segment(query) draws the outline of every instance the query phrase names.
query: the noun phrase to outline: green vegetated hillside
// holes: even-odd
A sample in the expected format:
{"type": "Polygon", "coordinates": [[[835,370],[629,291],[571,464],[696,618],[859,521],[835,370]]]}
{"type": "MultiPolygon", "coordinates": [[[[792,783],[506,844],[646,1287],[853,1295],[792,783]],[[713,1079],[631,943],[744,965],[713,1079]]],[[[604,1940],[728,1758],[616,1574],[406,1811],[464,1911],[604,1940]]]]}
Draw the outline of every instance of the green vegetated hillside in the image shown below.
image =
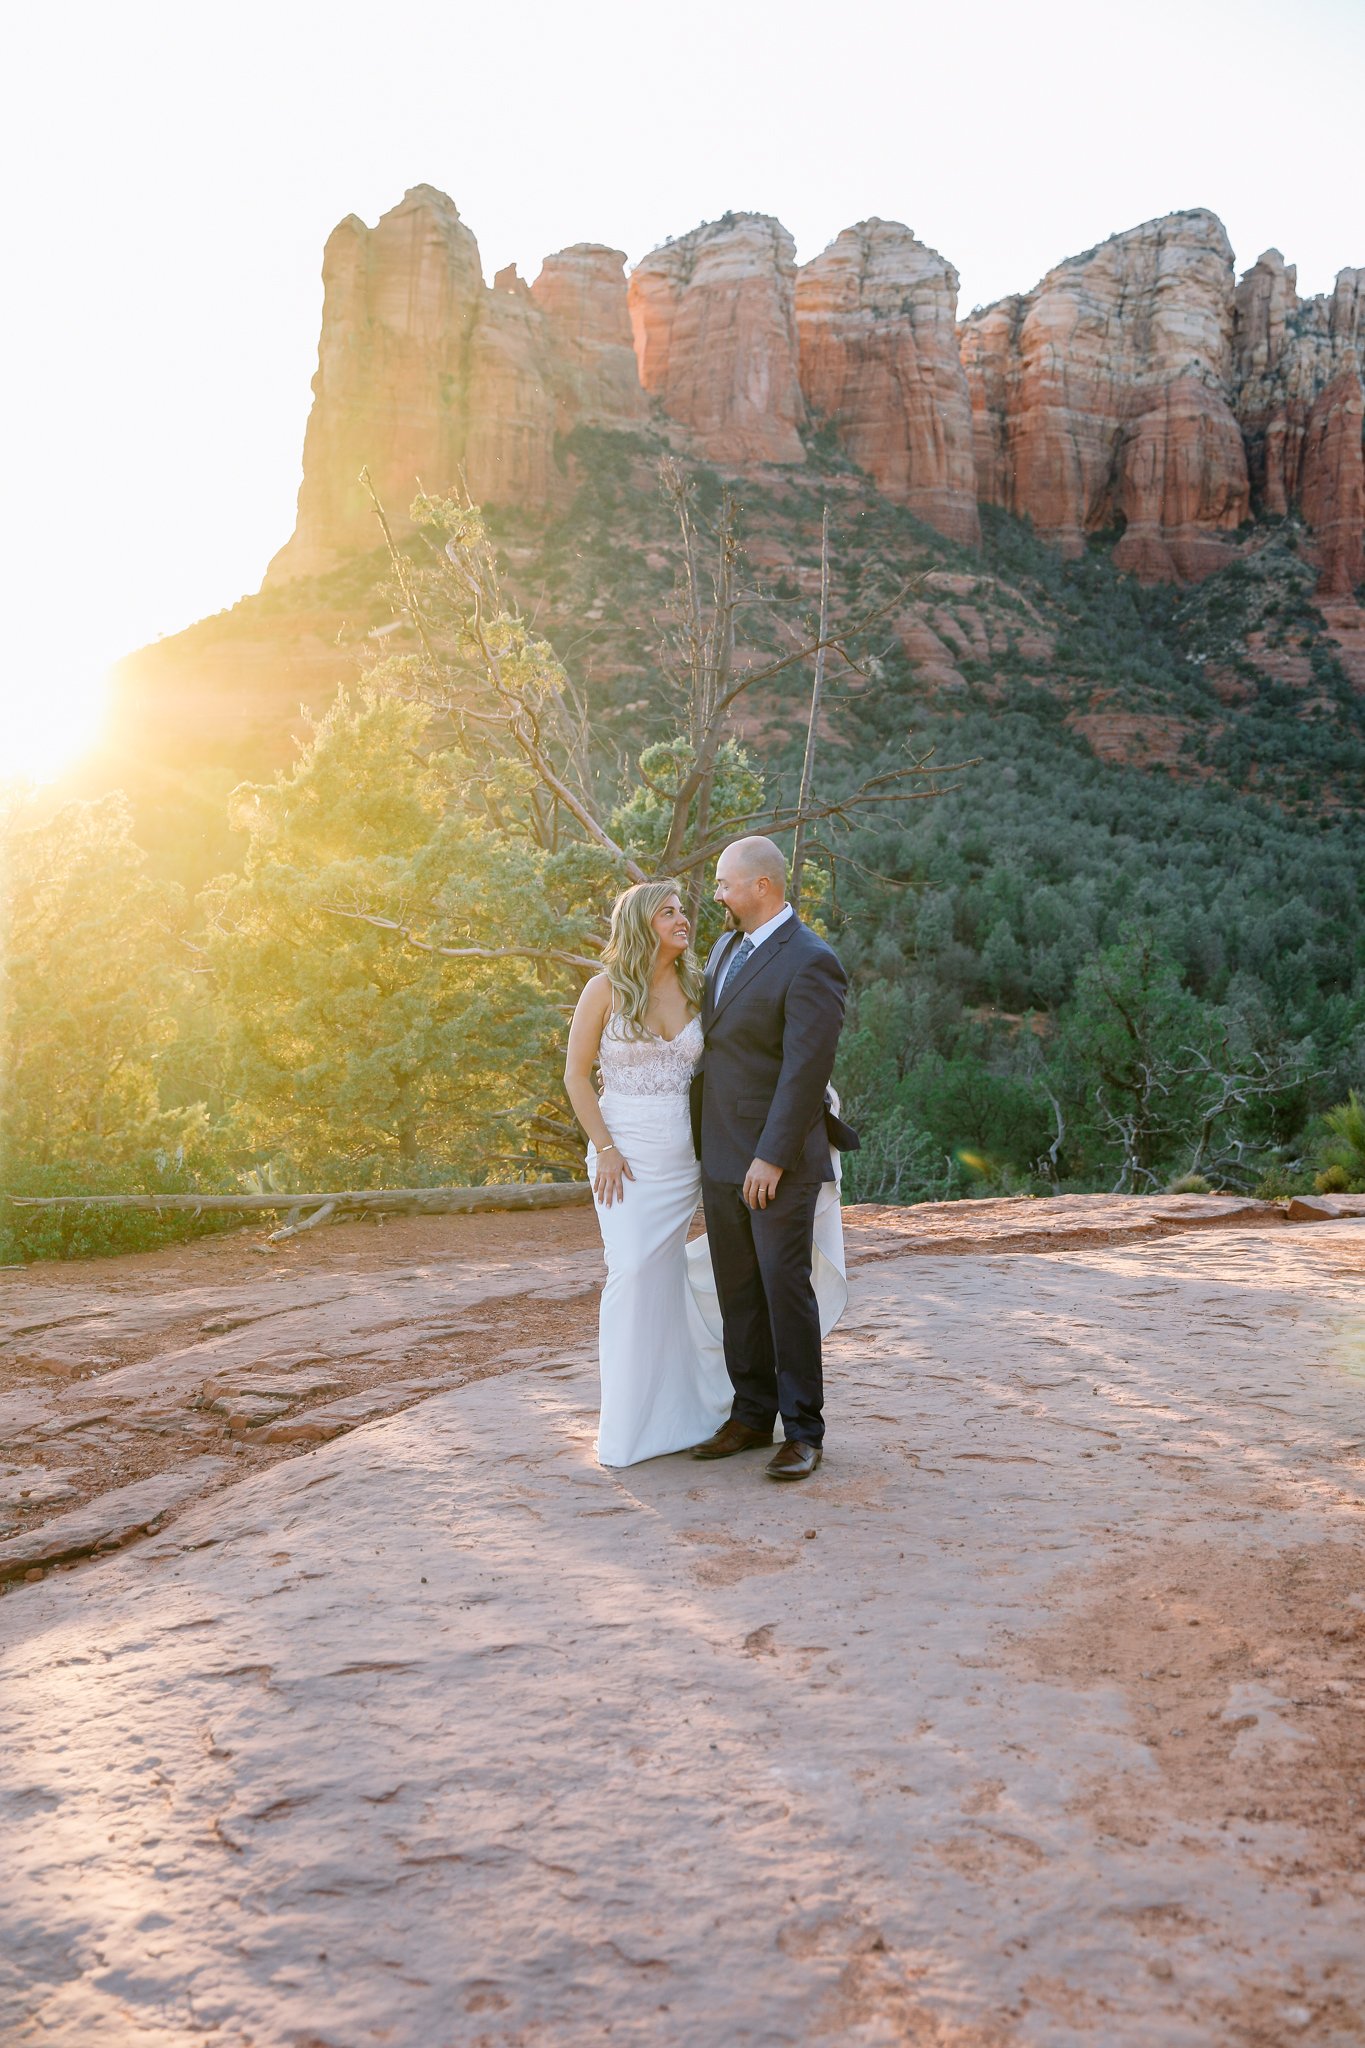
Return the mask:
{"type": "MultiPolygon", "coordinates": [[[[1114,571],[1104,540],[1069,564],[1017,522],[987,510],[982,551],[955,547],[885,501],[816,438],[810,467],[741,486],[746,572],[771,602],[748,614],[755,655],[807,627],[815,611],[822,507],[831,507],[834,618],[845,625],[883,608],[831,668],[814,785],[826,801],[915,755],[950,769],[932,801],[898,802],[817,829],[818,907],[851,972],[854,995],[837,1082],[867,1142],[845,1165],[853,1197],[902,1201],[1002,1190],[1163,1187],[1184,1176],[1265,1190],[1360,1181],[1365,1158],[1321,1117],[1365,1082],[1365,731],[1359,607],[1323,612],[1291,525],[1249,529],[1230,567],[1194,590],[1144,589],[1114,571]]],[[[132,959],[169,930],[180,952],[139,979],[166,988],[152,1043],[121,1063],[138,1106],[122,1105],[124,1184],[234,1185],[244,1176],[352,1184],[568,1170],[535,1136],[554,1125],[562,1010],[532,994],[503,1016],[493,993],[378,930],[299,918],[318,874],[385,872],[394,888],[451,892],[450,845],[469,786],[431,769],[431,733],[362,712],[364,666],[413,646],[380,550],[326,577],[269,591],[129,662],[122,677],[120,748],[97,771],[133,800],[61,857],[97,902],[110,846],[140,892],[132,959]],[[231,787],[285,769],[300,744],[304,762],[269,801],[227,800],[231,787]],[[352,685],[352,715],[310,739],[299,704],[320,715],[343,682],[352,685]],[[496,1139],[460,1097],[463,1044],[467,1087],[492,1091],[496,1139]]],[[[667,649],[679,557],[650,438],[580,431],[565,445],[566,504],[550,522],[502,512],[489,521],[506,586],[557,652],[588,713],[595,776],[605,805],[624,764],[677,728],[667,649]]],[[[741,739],[770,796],[797,785],[810,680],[803,664],[742,703],[741,739]]],[[[120,1150],[53,1124],[9,1136],[8,1184],[66,1184],[120,1150]]],[[[554,901],[580,932],[610,896],[558,868],[554,901]]],[[[501,866],[488,883],[533,922],[546,878],[501,866]]],[[[131,1028],[109,959],[109,1043],[131,1028]]],[[[718,502],[720,478],[692,469],[699,515],[718,502]]],[[[92,1233],[69,1226],[29,1248],[80,1248],[92,1233]]],[[[33,1024],[34,1059],[54,1057],[33,1024]]]]}
{"type": "MultiPolygon", "coordinates": [[[[915,578],[905,604],[857,645],[871,674],[835,676],[816,786],[828,796],[914,752],[976,763],[947,778],[951,792],[823,838],[836,859],[827,914],[856,990],[839,1078],[871,1142],[848,1166],[857,1195],[902,1200],[1006,1188],[1158,1186],[1191,1172],[1230,1187],[1307,1185],[1317,1112],[1365,1081],[1365,831],[1365,695],[1312,596],[1315,575],[1288,527],[1256,530],[1229,569],[1193,591],[1146,590],[1113,570],[1105,544],[1069,564],[1013,519],[987,511],[982,553],[953,547],[833,465],[828,474],[744,495],[750,562],[776,596],[807,617],[816,585],[820,507],[832,504],[837,601],[846,617],[915,578]]],[[[505,535],[524,589],[583,637],[556,636],[567,658],[598,672],[592,698],[624,745],[663,697],[646,616],[666,600],[669,576],[640,551],[655,522],[618,445],[592,468],[571,514],[537,544],[505,535]]],[[[797,674],[764,704],[755,750],[792,788],[800,760],[807,676],[797,674]]]]}

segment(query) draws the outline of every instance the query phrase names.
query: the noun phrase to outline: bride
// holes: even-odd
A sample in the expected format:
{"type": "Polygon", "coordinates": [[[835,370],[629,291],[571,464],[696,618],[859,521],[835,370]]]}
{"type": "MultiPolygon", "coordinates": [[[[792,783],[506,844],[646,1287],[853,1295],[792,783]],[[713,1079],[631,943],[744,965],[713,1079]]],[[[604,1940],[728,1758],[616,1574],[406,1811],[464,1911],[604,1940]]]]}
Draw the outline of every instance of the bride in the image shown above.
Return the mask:
{"type": "MultiPolygon", "coordinates": [[[[599,1324],[601,1402],[597,1455],[603,1466],[623,1466],[694,1446],[712,1434],[730,1415],[734,1392],[724,1365],[719,1307],[705,1238],[687,1242],[701,1191],[689,1109],[689,1087],[702,1059],[702,970],[691,948],[691,930],[676,883],[658,880],[629,887],[615,901],[603,971],[582,990],[570,1031],[565,1076],[568,1097],[588,1139],[587,1162],[608,1268],[599,1324]],[[601,1069],[602,1093],[593,1088],[593,1066],[601,1069]]],[[[830,1182],[816,1225],[815,1281],[824,1323],[832,1323],[843,1304],[842,1238],[837,1185],[830,1182]]]]}

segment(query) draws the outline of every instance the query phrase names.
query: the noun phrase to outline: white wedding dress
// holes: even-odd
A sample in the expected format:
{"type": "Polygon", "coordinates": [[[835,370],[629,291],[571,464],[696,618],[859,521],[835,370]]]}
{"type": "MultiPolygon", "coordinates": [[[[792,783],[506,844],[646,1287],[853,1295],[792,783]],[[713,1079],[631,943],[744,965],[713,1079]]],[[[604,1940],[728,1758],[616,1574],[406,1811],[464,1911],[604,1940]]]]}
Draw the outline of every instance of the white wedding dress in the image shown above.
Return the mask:
{"type": "MultiPolygon", "coordinates": [[[[633,1170],[620,1201],[596,1207],[609,1272],[599,1308],[601,1401],[597,1454],[603,1466],[624,1466],[690,1447],[709,1437],[730,1414],[733,1392],[723,1359],[721,1317],[706,1239],[686,1240],[700,1197],[700,1169],[692,1146],[688,1090],[704,1049],[700,1019],[692,1019],[674,1039],[628,1037],[614,1014],[603,1032],[599,1056],[602,1112],[612,1137],[633,1170]]],[[[812,1276],[824,1335],[835,1326],[847,1301],[838,1181],[825,1184],[816,1209],[812,1276]]],[[[588,1179],[595,1177],[596,1152],[588,1146],[588,1179]]]]}

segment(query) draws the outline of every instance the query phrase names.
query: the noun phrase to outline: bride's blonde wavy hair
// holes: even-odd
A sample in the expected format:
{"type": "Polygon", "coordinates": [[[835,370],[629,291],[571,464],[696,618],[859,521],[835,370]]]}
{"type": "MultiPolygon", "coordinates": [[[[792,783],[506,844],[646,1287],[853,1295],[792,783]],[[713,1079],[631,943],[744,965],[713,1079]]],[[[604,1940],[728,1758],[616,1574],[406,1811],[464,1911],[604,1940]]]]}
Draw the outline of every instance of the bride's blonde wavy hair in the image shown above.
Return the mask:
{"type": "MultiPolygon", "coordinates": [[[[660,944],[652,922],[672,896],[682,897],[677,882],[667,879],[633,885],[620,894],[613,905],[609,939],[601,958],[613,992],[613,1010],[621,1017],[627,1037],[648,1036],[645,1018],[651,995],[651,982],[660,944]]],[[[700,1011],[703,987],[703,971],[690,945],[674,964],[688,1007],[700,1011]]]]}

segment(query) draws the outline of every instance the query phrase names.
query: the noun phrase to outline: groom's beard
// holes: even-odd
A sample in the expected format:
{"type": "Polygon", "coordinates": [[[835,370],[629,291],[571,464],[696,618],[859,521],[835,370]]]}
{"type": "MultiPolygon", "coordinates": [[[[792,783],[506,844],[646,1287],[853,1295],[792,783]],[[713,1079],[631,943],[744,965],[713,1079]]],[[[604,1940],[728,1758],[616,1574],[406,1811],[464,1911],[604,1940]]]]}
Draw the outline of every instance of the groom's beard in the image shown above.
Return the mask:
{"type": "Polygon", "coordinates": [[[741,931],[742,927],[738,918],[732,910],[726,907],[724,914],[726,930],[732,933],[741,931]]]}

